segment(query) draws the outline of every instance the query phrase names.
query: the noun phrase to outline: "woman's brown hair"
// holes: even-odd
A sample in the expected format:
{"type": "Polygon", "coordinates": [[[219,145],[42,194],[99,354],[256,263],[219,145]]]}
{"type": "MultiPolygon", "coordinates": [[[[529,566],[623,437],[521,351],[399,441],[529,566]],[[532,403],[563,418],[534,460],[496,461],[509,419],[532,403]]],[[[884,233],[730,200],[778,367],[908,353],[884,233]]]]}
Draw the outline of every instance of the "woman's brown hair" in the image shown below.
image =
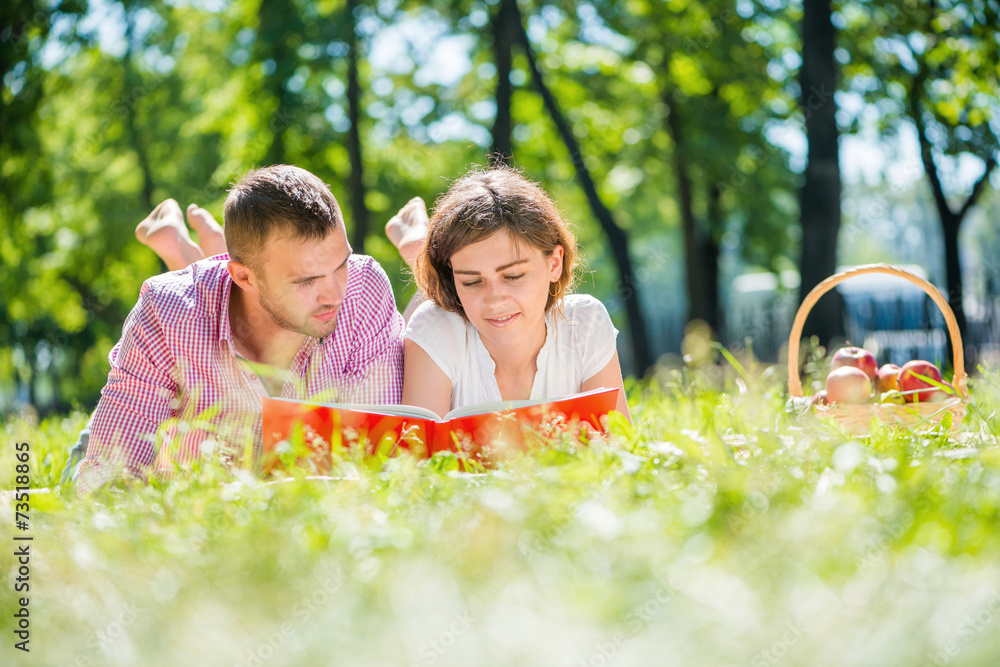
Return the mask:
{"type": "Polygon", "coordinates": [[[562,272],[559,278],[550,284],[546,310],[559,301],[573,286],[577,258],[576,239],[552,199],[537,185],[512,168],[501,166],[490,169],[471,172],[460,178],[436,201],[425,248],[416,260],[416,280],[427,296],[442,308],[465,316],[455,285],[451,262],[452,255],[465,247],[483,240],[500,231],[507,231],[516,242],[524,242],[550,256],[556,246],[562,246],[564,251],[562,272]]]}

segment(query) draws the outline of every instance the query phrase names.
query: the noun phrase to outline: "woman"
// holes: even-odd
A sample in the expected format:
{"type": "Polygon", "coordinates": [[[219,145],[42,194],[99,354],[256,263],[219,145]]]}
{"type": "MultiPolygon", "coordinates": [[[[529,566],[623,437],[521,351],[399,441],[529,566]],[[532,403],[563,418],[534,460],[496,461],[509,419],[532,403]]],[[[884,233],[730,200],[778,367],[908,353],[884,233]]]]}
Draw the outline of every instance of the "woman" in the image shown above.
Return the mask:
{"type": "Polygon", "coordinates": [[[591,296],[567,294],[573,282],[577,255],[575,238],[550,197],[538,186],[508,167],[466,174],[437,202],[425,245],[416,257],[416,279],[429,300],[413,313],[405,333],[403,403],[421,406],[441,415],[462,405],[505,400],[559,398],[600,387],[619,388],[617,410],[630,419],[615,342],[617,333],[604,306],[591,296]]]}

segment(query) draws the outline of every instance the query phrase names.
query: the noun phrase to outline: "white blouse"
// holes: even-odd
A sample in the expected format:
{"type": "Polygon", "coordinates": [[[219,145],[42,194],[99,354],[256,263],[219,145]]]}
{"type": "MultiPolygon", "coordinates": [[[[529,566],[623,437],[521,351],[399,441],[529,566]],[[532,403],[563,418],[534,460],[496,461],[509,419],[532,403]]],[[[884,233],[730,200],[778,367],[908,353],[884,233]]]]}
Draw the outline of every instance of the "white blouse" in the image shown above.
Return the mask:
{"type": "MultiPolygon", "coordinates": [[[[617,331],[602,303],[590,295],[577,294],[565,296],[560,313],[559,303],[549,309],[545,317],[546,339],[536,359],[537,369],[529,398],[533,400],[564,397],[580,392],[583,383],[605,367],[615,354],[617,331]]],[[[422,304],[411,316],[404,335],[422,348],[452,382],[451,409],[477,403],[502,401],[495,375],[495,365],[474,326],[458,314],[447,311],[429,301],[422,304]]]]}

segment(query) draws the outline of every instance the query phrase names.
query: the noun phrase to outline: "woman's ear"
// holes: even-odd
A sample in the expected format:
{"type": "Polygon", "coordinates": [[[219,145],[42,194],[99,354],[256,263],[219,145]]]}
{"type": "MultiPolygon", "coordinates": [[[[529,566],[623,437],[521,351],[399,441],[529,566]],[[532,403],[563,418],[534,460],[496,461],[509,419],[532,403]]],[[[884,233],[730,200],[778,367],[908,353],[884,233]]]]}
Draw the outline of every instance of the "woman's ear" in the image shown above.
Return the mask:
{"type": "Polygon", "coordinates": [[[550,271],[549,277],[551,281],[556,281],[562,276],[564,255],[564,249],[562,245],[556,245],[548,257],[548,263],[550,271]]]}

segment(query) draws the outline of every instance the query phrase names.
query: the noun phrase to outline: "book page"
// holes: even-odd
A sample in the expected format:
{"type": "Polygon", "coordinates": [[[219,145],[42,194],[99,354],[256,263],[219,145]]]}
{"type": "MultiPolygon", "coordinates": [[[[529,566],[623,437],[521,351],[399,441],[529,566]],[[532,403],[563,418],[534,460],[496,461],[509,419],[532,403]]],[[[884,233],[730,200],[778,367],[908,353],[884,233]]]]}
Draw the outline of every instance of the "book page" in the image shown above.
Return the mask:
{"type": "Polygon", "coordinates": [[[601,393],[611,390],[611,388],[601,387],[589,391],[569,396],[529,400],[502,401],[469,405],[454,409],[445,415],[444,421],[456,418],[499,412],[524,407],[553,403],[559,401],[579,398],[601,393]]]}
{"type": "Polygon", "coordinates": [[[296,403],[303,405],[313,405],[348,411],[424,419],[434,421],[440,421],[440,417],[435,413],[427,409],[416,406],[404,405],[383,405],[361,404],[323,403],[283,398],[268,398],[272,400],[296,403]]]}
{"type": "Polygon", "coordinates": [[[329,403],[321,405],[328,407],[377,414],[424,419],[434,421],[441,421],[441,418],[435,413],[427,409],[421,407],[408,405],[379,405],[357,404],[340,404],[329,403]]]}

